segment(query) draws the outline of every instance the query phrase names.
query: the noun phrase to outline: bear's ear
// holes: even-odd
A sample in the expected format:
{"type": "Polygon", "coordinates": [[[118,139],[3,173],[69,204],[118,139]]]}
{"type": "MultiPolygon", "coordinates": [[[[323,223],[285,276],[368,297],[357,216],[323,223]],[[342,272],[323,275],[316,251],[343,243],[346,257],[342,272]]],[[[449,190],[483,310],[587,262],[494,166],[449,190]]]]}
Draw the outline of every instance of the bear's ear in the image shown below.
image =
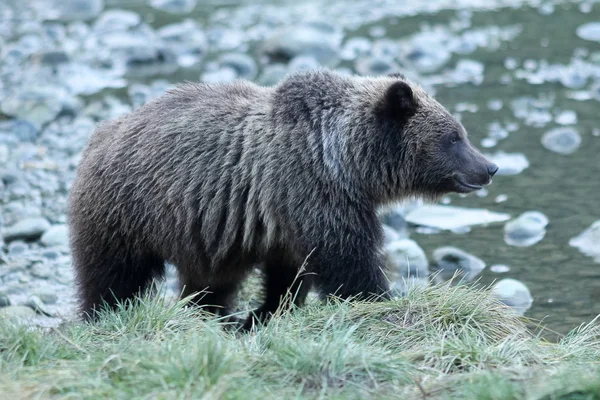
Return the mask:
{"type": "Polygon", "coordinates": [[[386,91],[383,100],[383,110],[386,116],[393,119],[400,120],[405,120],[415,113],[417,106],[414,94],[409,84],[403,81],[398,81],[391,84],[386,91]]]}

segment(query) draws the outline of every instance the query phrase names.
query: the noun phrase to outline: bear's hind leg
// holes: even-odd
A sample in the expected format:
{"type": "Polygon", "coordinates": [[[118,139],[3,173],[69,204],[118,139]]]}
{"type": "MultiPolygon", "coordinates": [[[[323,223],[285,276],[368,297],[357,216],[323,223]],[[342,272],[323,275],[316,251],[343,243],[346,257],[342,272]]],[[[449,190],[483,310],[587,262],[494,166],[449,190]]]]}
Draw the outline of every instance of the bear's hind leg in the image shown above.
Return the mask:
{"type": "Polygon", "coordinates": [[[184,274],[180,272],[180,279],[182,287],[182,292],[181,297],[195,296],[192,301],[194,305],[198,306],[204,311],[220,316],[227,316],[231,314],[231,304],[236,293],[239,287],[239,280],[232,280],[225,283],[215,284],[207,284],[197,277],[190,274],[184,274]]]}
{"type": "Polygon", "coordinates": [[[283,305],[287,307],[293,304],[295,306],[302,306],[310,289],[311,285],[310,275],[304,274],[298,275],[298,268],[290,265],[282,259],[271,259],[264,264],[265,281],[264,283],[265,297],[264,303],[260,307],[253,311],[243,325],[243,329],[248,330],[254,325],[267,322],[270,317],[274,313],[283,305]]]}
{"type": "Polygon", "coordinates": [[[107,251],[84,257],[74,255],[74,262],[81,301],[80,310],[85,318],[92,318],[105,304],[110,308],[115,308],[117,302],[133,299],[137,295],[142,294],[150,285],[155,278],[162,278],[164,274],[164,260],[159,257],[147,255],[139,256],[128,255],[121,257],[118,252],[112,252],[107,248],[107,251]]]}

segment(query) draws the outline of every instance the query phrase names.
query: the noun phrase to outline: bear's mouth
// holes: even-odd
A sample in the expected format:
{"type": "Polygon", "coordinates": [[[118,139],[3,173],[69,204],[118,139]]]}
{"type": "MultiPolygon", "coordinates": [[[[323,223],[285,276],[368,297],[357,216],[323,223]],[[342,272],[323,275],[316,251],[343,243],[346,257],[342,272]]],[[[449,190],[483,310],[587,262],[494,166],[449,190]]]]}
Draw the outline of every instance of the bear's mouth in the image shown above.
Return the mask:
{"type": "Polygon", "coordinates": [[[454,178],[454,182],[456,189],[456,191],[460,193],[468,193],[476,191],[482,189],[483,187],[482,185],[467,183],[457,177],[454,178]]]}

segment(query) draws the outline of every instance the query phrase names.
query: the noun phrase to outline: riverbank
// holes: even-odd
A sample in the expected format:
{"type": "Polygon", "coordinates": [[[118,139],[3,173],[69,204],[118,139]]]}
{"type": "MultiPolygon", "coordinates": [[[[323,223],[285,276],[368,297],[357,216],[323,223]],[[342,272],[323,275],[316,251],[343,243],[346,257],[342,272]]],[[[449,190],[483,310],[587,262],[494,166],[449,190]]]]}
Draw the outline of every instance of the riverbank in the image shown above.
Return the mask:
{"type": "Polygon", "coordinates": [[[31,328],[7,319],[0,319],[0,391],[7,398],[150,398],[159,399],[218,398],[233,399],[264,398],[413,398],[510,399],[515,398],[548,399],[596,399],[600,390],[600,327],[595,323],[580,326],[556,343],[549,343],[526,328],[526,321],[497,301],[485,290],[444,284],[411,289],[405,297],[382,303],[311,302],[307,307],[275,318],[269,325],[250,334],[237,334],[224,329],[214,320],[203,321],[198,311],[187,307],[185,300],[171,303],[163,297],[145,298],[135,307],[104,314],[94,326],[73,321],[54,328],[31,328]]]}

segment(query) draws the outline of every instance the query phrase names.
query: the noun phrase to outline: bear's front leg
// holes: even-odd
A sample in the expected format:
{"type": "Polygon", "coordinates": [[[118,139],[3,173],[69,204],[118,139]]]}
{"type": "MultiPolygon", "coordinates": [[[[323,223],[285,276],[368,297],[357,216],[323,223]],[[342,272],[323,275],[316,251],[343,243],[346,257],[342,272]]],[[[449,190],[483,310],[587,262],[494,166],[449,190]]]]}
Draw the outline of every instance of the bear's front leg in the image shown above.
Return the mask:
{"type": "Polygon", "coordinates": [[[313,254],[309,257],[307,268],[315,274],[314,278],[317,287],[323,296],[331,295],[345,299],[350,298],[361,300],[369,299],[374,300],[383,300],[391,298],[389,291],[389,285],[383,271],[385,264],[383,257],[377,245],[372,241],[356,240],[347,240],[343,243],[322,243],[320,248],[316,248],[313,254]]]}

